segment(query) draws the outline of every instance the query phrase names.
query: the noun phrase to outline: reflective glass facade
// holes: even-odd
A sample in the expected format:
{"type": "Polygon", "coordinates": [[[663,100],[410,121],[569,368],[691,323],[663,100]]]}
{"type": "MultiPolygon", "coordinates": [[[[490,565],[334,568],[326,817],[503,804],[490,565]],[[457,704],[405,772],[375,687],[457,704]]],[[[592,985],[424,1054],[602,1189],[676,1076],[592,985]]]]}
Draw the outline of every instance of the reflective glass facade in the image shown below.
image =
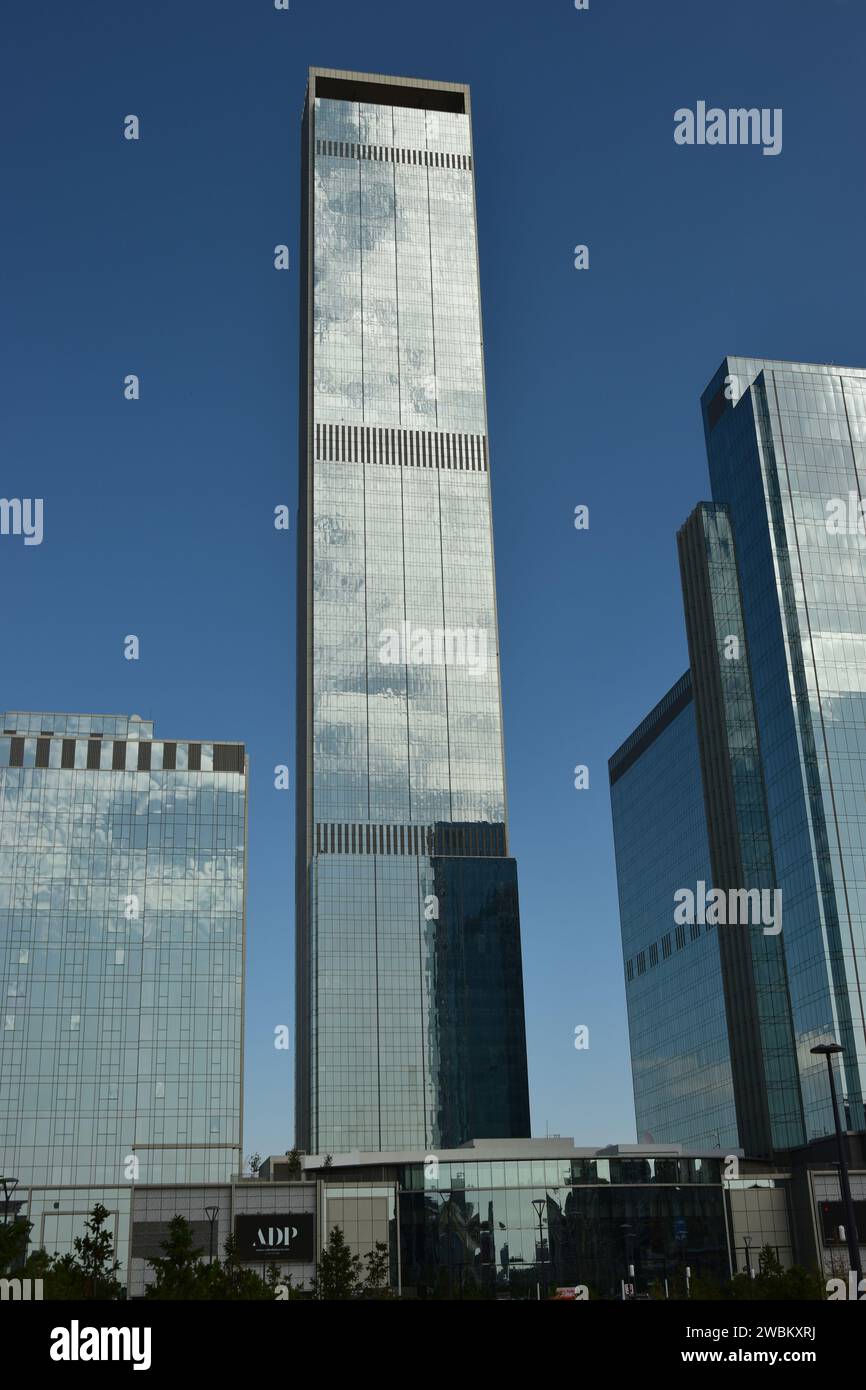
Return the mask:
{"type": "Polygon", "coordinates": [[[752,1157],[805,1142],[783,941],[784,903],[773,896],[777,885],[741,601],[732,523],[724,505],[701,503],[681,530],[678,539],[709,845],[713,888],[731,891],[746,889],[752,898],[736,892],[736,901],[762,908],[765,893],[770,917],[775,900],[779,931],[769,930],[761,910],[735,921],[727,909],[718,936],[740,1143],[752,1157]]]}
{"type": "Polygon", "coordinates": [[[844,1046],[841,1081],[852,1127],[863,1129],[866,1056],[866,539],[857,509],[866,485],[866,371],[859,369],[728,357],[702,397],[713,497],[727,506],[735,536],[776,871],[784,902],[783,938],[808,1139],[833,1130],[825,1061],[809,1054],[811,1046],[832,1036],[844,1046]],[[834,530],[835,503],[845,503],[846,522],[834,530]]]}
{"type": "Polygon", "coordinates": [[[529,1130],[516,874],[508,855],[498,651],[470,121],[466,88],[313,70],[304,122],[304,262],[298,656],[297,1046],[297,1141],[310,1150],[455,1143],[476,1135],[523,1135],[529,1130]],[[479,1006],[468,1036],[452,1026],[458,987],[479,1006]],[[487,1068],[485,1084],[471,1087],[467,1078],[487,1068]]]}
{"type": "Polygon", "coordinates": [[[225,1180],[240,1167],[245,882],[246,764],[243,745],[153,740],[153,725],[132,716],[0,713],[0,1170],[18,1177],[20,1187],[225,1180]]]}
{"type": "MultiPolygon", "coordinates": [[[[701,397],[713,502],[700,504],[679,535],[706,837],[711,869],[707,887],[765,889],[779,897],[779,932],[727,924],[720,954],[739,1142],[754,1153],[797,1146],[834,1130],[825,1060],[811,1055],[813,1045],[835,1039],[842,1045],[840,1087],[847,1127],[863,1130],[866,1053],[866,532],[862,500],[866,483],[866,369],[727,357],[701,397]]],[[[656,873],[648,861],[629,883],[630,858],[621,859],[617,840],[625,956],[630,952],[631,915],[655,901],[656,873]]],[[[682,808],[664,788],[650,815],[674,821],[682,808]]],[[[625,824],[624,791],[613,788],[615,830],[625,824]]],[[[694,885],[707,861],[702,848],[681,886],[694,885]]],[[[671,752],[687,768],[692,746],[671,752]]],[[[671,1141],[693,1133],[665,1131],[671,1141]]]]}
{"type": "Polygon", "coordinates": [[[563,1287],[585,1284],[594,1297],[618,1297],[630,1263],[635,1266],[635,1284],[641,1292],[681,1277],[687,1264],[693,1277],[725,1279],[730,1271],[719,1161],[707,1158],[609,1159],[575,1159],[442,1163],[434,1183],[421,1165],[402,1169],[399,1180],[401,1275],[407,1293],[450,1292],[456,1297],[472,1288],[492,1294],[508,1290],[513,1297],[536,1297],[536,1285],[563,1287]],[[535,1201],[542,1202],[540,1223],[535,1201]]]}
{"type": "Polygon", "coordinates": [[[687,672],[610,760],[611,795],[637,1131],[640,1141],[736,1147],[738,1138],[718,930],[696,922],[682,926],[674,923],[674,892],[712,878],[691,678],[687,672]]]}

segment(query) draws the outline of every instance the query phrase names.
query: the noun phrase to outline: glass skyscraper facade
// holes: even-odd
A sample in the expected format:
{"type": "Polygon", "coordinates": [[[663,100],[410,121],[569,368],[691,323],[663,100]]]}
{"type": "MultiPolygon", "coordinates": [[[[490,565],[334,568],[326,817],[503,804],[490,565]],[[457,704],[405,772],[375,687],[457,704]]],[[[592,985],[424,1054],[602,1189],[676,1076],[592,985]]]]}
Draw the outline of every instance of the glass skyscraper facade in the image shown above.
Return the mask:
{"type": "MultiPolygon", "coordinates": [[[[851,1129],[863,1130],[866,1053],[866,535],[860,507],[866,483],[866,369],[726,357],[702,396],[702,410],[714,502],[701,505],[680,532],[680,556],[712,883],[725,890],[769,888],[779,893],[781,931],[768,933],[763,925],[725,927],[721,957],[739,1141],[756,1151],[794,1146],[833,1131],[825,1061],[809,1051],[816,1043],[839,1040],[844,1121],[851,1129]]],[[[680,808],[667,798],[657,808],[659,824],[647,833],[664,839],[680,808]]],[[[670,892],[701,879],[707,859],[699,856],[670,892]]],[[[614,786],[614,816],[618,863],[627,850],[614,786]]],[[[623,914],[624,949],[629,931],[627,910],[623,914]]]]}
{"type": "Polygon", "coordinates": [[[678,924],[673,921],[673,887],[712,879],[691,676],[685,673],[610,760],[610,777],[637,1131],[640,1142],[655,1142],[674,1132],[689,1146],[737,1146],[737,1127],[718,932],[698,923],[678,924]]]}
{"type": "MultiPolygon", "coordinates": [[[[781,898],[777,905],[778,922],[771,922],[777,881],[760,757],[761,749],[752,691],[731,521],[723,505],[700,503],[678,534],[678,540],[695,709],[713,888],[736,893],[717,930],[740,1140],[750,1154],[762,1155],[803,1142],[803,1128],[783,942],[781,898]],[[741,921],[740,902],[748,910],[741,921]]],[[[716,915],[704,913],[708,923],[716,915]]]]}
{"type": "Polygon", "coordinates": [[[702,398],[712,493],[729,511],[736,540],[747,639],[777,877],[784,904],[783,930],[807,1138],[833,1131],[825,1059],[810,1055],[810,1047],[831,1037],[842,1043],[841,1084],[852,1128],[863,1129],[866,1064],[866,557],[864,526],[847,525],[866,489],[866,370],[731,357],[724,362],[702,398]],[[846,503],[846,526],[834,530],[835,502],[846,503]]]}
{"type": "MultiPolygon", "coordinates": [[[[156,740],[152,723],[135,717],[6,712],[0,719],[0,1168],[18,1179],[20,1195],[27,1188],[51,1191],[52,1225],[39,1234],[68,1245],[63,1187],[80,1185],[97,1201],[100,1189],[140,1183],[224,1181],[241,1169],[241,1120],[246,834],[246,760],[243,744],[156,740]]],[[[30,1213],[42,1208],[31,1194],[30,1213]]]]}
{"type": "Polygon", "coordinates": [[[464,86],[313,69],[303,123],[303,253],[298,610],[297,1023],[296,1140],[309,1151],[453,1144],[472,1137],[526,1136],[529,1124],[516,871],[508,843],[469,94],[464,86]]]}

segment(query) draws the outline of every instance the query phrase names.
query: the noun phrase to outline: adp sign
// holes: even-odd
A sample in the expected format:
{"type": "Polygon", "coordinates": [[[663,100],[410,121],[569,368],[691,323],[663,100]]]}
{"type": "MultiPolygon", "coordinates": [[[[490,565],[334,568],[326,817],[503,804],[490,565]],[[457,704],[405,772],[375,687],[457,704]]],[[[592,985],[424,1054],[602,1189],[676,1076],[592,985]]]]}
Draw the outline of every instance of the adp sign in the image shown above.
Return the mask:
{"type": "Polygon", "coordinates": [[[311,1262],[315,1259],[314,1218],[313,1213],[293,1214],[262,1214],[235,1216],[235,1230],[239,1257],[246,1260],[311,1262]]]}

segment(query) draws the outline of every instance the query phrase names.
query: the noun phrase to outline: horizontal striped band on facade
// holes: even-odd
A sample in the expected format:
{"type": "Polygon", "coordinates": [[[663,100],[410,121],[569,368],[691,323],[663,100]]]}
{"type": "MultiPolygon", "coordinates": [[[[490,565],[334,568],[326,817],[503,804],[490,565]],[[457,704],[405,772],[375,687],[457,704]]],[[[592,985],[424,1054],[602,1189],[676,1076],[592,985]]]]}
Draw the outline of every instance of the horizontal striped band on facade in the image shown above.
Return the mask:
{"type": "Polygon", "coordinates": [[[426,150],[402,147],[396,147],[321,139],[316,139],[316,154],[342,158],[371,160],[449,169],[472,170],[472,155],[458,153],[426,150]]]}
{"type": "Polygon", "coordinates": [[[333,424],[317,422],[315,426],[315,457],[317,461],[358,462],[389,466],[399,466],[481,472],[488,472],[488,453],[486,436],[482,434],[413,430],[393,427],[333,424]]]}
{"type": "Polygon", "coordinates": [[[9,759],[0,763],[12,768],[96,771],[148,771],[245,772],[245,746],[240,744],[209,744],[166,741],[102,739],[98,736],[79,738],[26,737],[14,736],[9,739],[9,759]]]}
{"type": "MultiPolygon", "coordinates": [[[[687,938],[685,925],[677,924],[673,933],[667,933],[661,938],[662,962],[670,958],[674,952],[683,949],[689,941],[699,940],[702,934],[700,922],[690,922],[689,927],[689,934],[687,938]]],[[[659,964],[659,942],[656,941],[626,960],[625,974],[627,983],[631,983],[637,978],[647,973],[647,960],[650,970],[659,964]]],[[[707,923],[704,927],[705,932],[713,929],[713,924],[707,923]]]]}
{"type": "Polygon", "coordinates": [[[442,856],[469,857],[504,857],[507,853],[504,824],[481,822],[476,823],[424,825],[409,824],[333,823],[315,822],[315,854],[442,856]]]}

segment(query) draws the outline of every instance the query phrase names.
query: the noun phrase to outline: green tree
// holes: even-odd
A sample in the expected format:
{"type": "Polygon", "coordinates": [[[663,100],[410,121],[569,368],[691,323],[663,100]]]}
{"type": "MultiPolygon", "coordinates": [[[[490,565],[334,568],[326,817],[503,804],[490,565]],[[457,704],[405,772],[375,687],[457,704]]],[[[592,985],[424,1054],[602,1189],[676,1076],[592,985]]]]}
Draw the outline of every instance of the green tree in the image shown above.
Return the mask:
{"type": "Polygon", "coordinates": [[[29,1277],[42,1277],[45,1281],[44,1297],[49,1300],[115,1300],[124,1296],[125,1290],[116,1276],[121,1264],[114,1257],[113,1238],[105,1226],[110,1213],[103,1205],[96,1203],[85,1225],[85,1235],[74,1239],[74,1252],[48,1257],[44,1251],[36,1251],[28,1260],[24,1270],[29,1277]]]}
{"type": "Polygon", "coordinates": [[[4,1276],[14,1269],[16,1276],[25,1259],[32,1223],[20,1217],[5,1224],[0,1224],[0,1276],[4,1276]]]}
{"type": "Polygon", "coordinates": [[[260,1153],[256,1152],[249,1156],[247,1161],[251,1172],[255,1177],[259,1169],[262,1161],[260,1153]]]}
{"type": "Polygon", "coordinates": [[[224,1243],[224,1258],[222,1262],[215,1262],[211,1268],[209,1297],[225,1300],[274,1300],[276,1289],[254,1270],[244,1267],[238,1254],[236,1237],[231,1233],[224,1243]]]}
{"type": "MultiPolygon", "coordinates": [[[[689,1297],[694,1301],[717,1301],[730,1297],[729,1284],[723,1283],[713,1276],[707,1275],[700,1277],[695,1277],[691,1280],[689,1297]]],[[[664,1297],[663,1290],[660,1295],[653,1293],[653,1297],[664,1297]]]]}
{"type": "Polygon", "coordinates": [[[238,1254],[236,1238],[230,1234],[224,1245],[224,1259],[207,1262],[200,1258],[202,1251],[196,1247],[189,1223],[182,1216],[175,1216],[170,1223],[168,1239],[161,1244],[165,1256],[148,1261],[156,1272],[156,1278],[148,1288],[146,1298],[161,1300],[275,1300],[277,1283],[285,1282],[277,1266],[270,1266],[265,1279],[255,1271],[244,1267],[238,1254]]]}
{"type": "Polygon", "coordinates": [[[206,1275],[207,1266],[201,1259],[202,1249],[195,1246],[190,1224],[181,1216],[177,1215],[170,1221],[168,1238],[160,1244],[164,1256],[151,1258],[148,1262],[156,1273],[156,1278],[148,1287],[145,1297],[162,1300],[195,1300],[209,1297],[206,1275]]]}
{"type": "Polygon", "coordinates": [[[344,1234],[338,1225],[331,1230],[327,1247],[323,1248],[313,1281],[313,1298],[321,1300],[348,1300],[359,1296],[363,1286],[362,1275],[362,1262],[360,1256],[352,1253],[346,1244],[344,1234]]]}
{"type": "Polygon", "coordinates": [[[85,1224],[86,1236],[75,1238],[73,1245],[82,1273],[85,1298],[98,1299],[116,1299],[121,1297],[124,1291],[116,1276],[121,1264],[114,1256],[113,1239],[109,1230],[104,1228],[110,1213],[104,1206],[97,1202],[85,1224]]]}
{"type": "Polygon", "coordinates": [[[293,1147],[286,1155],[288,1162],[287,1166],[288,1172],[288,1176],[290,1180],[299,1180],[303,1178],[303,1171],[300,1153],[297,1147],[293,1147]]]}
{"type": "Polygon", "coordinates": [[[390,1281],[390,1253],[386,1243],[377,1241],[372,1251],[368,1252],[365,1258],[366,1269],[365,1290],[366,1296],[372,1298],[391,1298],[390,1281]]]}
{"type": "Polygon", "coordinates": [[[52,1268],[52,1259],[43,1247],[31,1252],[20,1270],[20,1277],[43,1281],[43,1298],[48,1299],[59,1296],[50,1290],[53,1279],[52,1268]]]}
{"type": "Polygon", "coordinates": [[[761,1250],[758,1259],[758,1271],[753,1279],[746,1273],[739,1273],[728,1283],[725,1296],[740,1301],[823,1301],[826,1297],[826,1289],[818,1274],[811,1274],[799,1265],[784,1270],[775,1250],[769,1244],[761,1250]]]}
{"type": "Polygon", "coordinates": [[[295,1286],[293,1282],[293,1275],[289,1273],[284,1273],[275,1263],[267,1267],[265,1274],[265,1282],[275,1298],[282,1300],[305,1300],[308,1296],[303,1291],[303,1285],[295,1286]]]}

